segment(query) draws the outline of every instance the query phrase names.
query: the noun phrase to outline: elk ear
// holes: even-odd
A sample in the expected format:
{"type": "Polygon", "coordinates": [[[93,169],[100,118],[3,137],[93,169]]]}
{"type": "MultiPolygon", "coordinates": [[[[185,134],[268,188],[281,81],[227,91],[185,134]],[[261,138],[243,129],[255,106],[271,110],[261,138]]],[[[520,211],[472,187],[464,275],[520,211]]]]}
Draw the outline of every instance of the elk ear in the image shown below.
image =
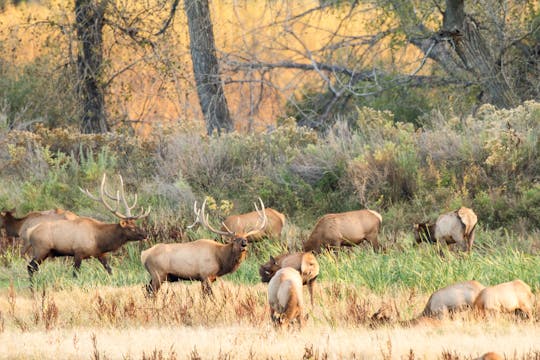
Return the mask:
{"type": "Polygon", "coordinates": [[[270,255],[270,261],[274,263],[276,263],[275,258],[274,257],[270,255]]]}
{"type": "Polygon", "coordinates": [[[127,226],[128,224],[128,222],[127,221],[122,219],[121,221],[120,219],[119,225],[123,228],[127,226]]]}

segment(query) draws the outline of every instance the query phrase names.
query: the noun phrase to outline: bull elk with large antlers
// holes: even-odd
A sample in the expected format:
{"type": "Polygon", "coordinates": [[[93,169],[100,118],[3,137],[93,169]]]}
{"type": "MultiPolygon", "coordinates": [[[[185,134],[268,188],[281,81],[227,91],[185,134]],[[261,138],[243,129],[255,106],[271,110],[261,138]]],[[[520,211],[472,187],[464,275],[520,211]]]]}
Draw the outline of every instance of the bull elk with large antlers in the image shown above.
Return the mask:
{"type": "Polygon", "coordinates": [[[236,271],[246,256],[248,242],[247,238],[256,234],[263,230],[267,222],[263,201],[259,199],[262,210],[255,205],[260,221],[256,228],[246,233],[237,233],[225,227],[226,231],[214,229],[208,222],[208,217],[205,213],[206,199],[199,210],[195,202],[194,209],[196,219],[194,225],[199,223],[214,233],[231,239],[226,245],[209,239],[200,239],[192,242],[182,243],[164,243],[158,244],[146,250],[141,253],[141,260],[151,277],[151,281],[147,288],[149,295],[157,292],[164,281],[195,280],[201,281],[203,294],[212,295],[211,283],[219,277],[236,271]]]}
{"type": "Polygon", "coordinates": [[[125,197],[123,180],[120,175],[120,190],[116,191],[116,196],[109,194],[105,189],[106,175],[104,174],[102,179],[99,198],[95,197],[87,190],[79,189],[92,199],[100,202],[119,219],[119,223],[104,223],[91,218],[82,217],[72,220],[60,220],[52,222],[44,222],[37,225],[32,229],[29,238],[33,251],[33,257],[27,268],[31,279],[34,272],[39,269],[39,264],[48,257],[67,256],[74,256],[74,276],[79,269],[82,261],[93,256],[98,259],[110,275],[112,271],[107,261],[106,254],[119,248],[128,241],[138,241],[146,238],[146,232],[135,224],[135,220],[149,216],[150,208],[145,212],[143,208],[139,215],[134,216],[131,212],[135,207],[137,202],[137,195],[131,207],[125,197]],[[121,200],[125,208],[125,214],[118,212],[121,200]],[[117,202],[114,208],[107,202],[106,197],[117,202]]]}

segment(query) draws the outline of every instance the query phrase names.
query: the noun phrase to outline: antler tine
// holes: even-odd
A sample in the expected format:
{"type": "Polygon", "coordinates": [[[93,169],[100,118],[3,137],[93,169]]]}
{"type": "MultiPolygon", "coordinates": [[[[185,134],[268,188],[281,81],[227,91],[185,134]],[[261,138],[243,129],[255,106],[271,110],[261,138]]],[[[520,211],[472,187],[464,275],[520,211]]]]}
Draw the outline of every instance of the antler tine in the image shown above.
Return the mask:
{"type": "Polygon", "coordinates": [[[130,217],[130,219],[136,220],[139,219],[147,217],[150,213],[151,209],[151,206],[149,206],[146,212],[144,212],[144,208],[141,208],[141,213],[139,215],[130,217]]]}
{"type": "Polygon", "coordinates": [[[226,232],[214,229],[209,223],[207,214],[205,214],[205,208],[207,199],[205,198],[200,211],[201,219],[201,224],[213,232],[220,235],[227,236],[232,237],[230,236],[235,236],[235,233],[230,231],[230,230],[226,232]]]}
{"type": "Polygon", "coordinates": [[[123,219],[126,217],[118,212],[119,203],[118,194],[118,190],[117,193],[117,197],[115,198],[106,193],[105,187],[106,179],[106,174],[104,173],[101,184],[100,190],[101,200],[100,200],[107,209],[117,216],[123,219]],[[116,208],[114,209],[106,202],[105,197],[105,196],[109,197],[112,200],[116,200],[116,208]]]}
{"type": "Polygon", "coordinates": [[[263,202],[261,198],[259,197],[258,199],[261,205],[261,209],[260,210],[255,202],[254,204],[255,208],[259,216],[262,221],[260,226],[257,228],[246,233],[245,236],[246,237],[254,235],[260,232],[266,227],[267,221],[267,217],[265,211],[265,207],[263,202]]]}
{"type": "Polygon", "coordinates": [[[131,212],[132,207],[130,208],[128,204],[125,195],[123,178],[119,173],[120,184],[120,188],[119,192],[120,192],[121,199],[125,208],[126,214],[126,216],[131,218],[132,217],[131,212]]]}
{"type": "Polygon", "coordinates": [[[117,201],[118,205],[120,200],[118,197],[120,197],[125,208],[126,215],[122,215],[124,219],[128,219],[135,220],[143,218],[148,216],[151,210],[150,206],[145,213],[143,206],[139,215],[134,216],[131,211],[136,207],[138,199],[138,194],[135,193],[133,203],[130,207],[126,198],[124,186],[124,182],[122,177],[119,173],[120,186],[120,190],[117,191],[117,201]]]}
{"type": "Polygon", "coordinates": [[[201,223],[200,218],[200,210],[197,210],[197,201],[195,201],[194,204],[194,212],[196,216],[196,218],[193,224],[192,224],[186,227],[189,229],[192,229],[196,224],[201,223]]]}

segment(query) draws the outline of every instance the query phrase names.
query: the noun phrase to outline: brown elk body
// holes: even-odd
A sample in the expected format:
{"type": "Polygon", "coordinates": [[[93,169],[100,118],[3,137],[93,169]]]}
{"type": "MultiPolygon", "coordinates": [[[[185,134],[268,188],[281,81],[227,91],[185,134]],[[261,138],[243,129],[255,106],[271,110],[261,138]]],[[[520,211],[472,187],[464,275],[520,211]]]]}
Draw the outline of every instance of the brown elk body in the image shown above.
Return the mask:
{"type": "Polygon", "coordinates": [[[477,217],[473,210],[465,207],[462,207],[455,211],[440,215],[435,224],[435,238],[438,243],[450,245],[455,244],[460,247],[464,251],[471,251],[475,235],[475,229],[477,222],[477,217]]]}
{"type": "Polygon", "coordinates": [[[0,213],[1,227],[5,227],[7,236],[23,238],[23,249],[22,254],[24,254],[30,249],[29,236],[29,230],[33,228],[38,224],[42,222],[53,221],[65,219],[73,220],[79,217],[77,215],[69,211],[57,208],[57,209],[41,211],[31,212],[21,218],[17,218],[13,216],[14,210],[8,211],[3,211],[0,213]]]}
{"type": "Polygon", "coordinates": [[[430,243],[436,243],[435,236],[435,225],[427,222],[422,223],[414,224],[413,228],[414,238],[417,245],[423,242],[430,243]]]}
{"type": "Polygon", "coordinates": [[[514,281],[503,283],[483,289],[477,297],[474,303],[474,307],[482,314],[488,313],[513,313],[524,314],[528,319],[532,318],[532,311],[534,303],[534,295],[531,291],[531,287],[521,280],[517,279],[514,281]]]}
{"type": "Polygon", "coordinates": [[[447,286],[433,293],[430,297],[422,313],[422,316],[437,317],[441,317],[453,312],[473,307],[476,296],[486,287],[477,281],[473,280],[469,281],[461,282],[447,286]]]}
{"type": "Polygon", "coordinates": [[[246,256],[248,242],[246,238],[262,230],[266,224],[266,218],[264,210],[264,205],[261,199],[262,211],[256,210],[262,220],[257,228],[247,233],[238,234],[233,232],[215,230],[208,222],[208,218],[205,214],[206,199],[199,211],[195,204],[194,209],[197,219],[193,225],[200,223],[214,233],[233,239],[227,244],[222,244],[209,239],[202,239],[186,243],[157,244],[141,253],[141,261],[151,276],[151,280],[147,288],[149,295],[157,292],[164,281],[193,280],[201,281],[203,294],[212,295],[211,283],[221,276],[236,271],[246,256]]]}
{"type": "MultiPolygon", "coordinates": [[[[265,208],[265,212],[267,219],[267,224],[262,231],[254,235],[248,237],[248,241],[258,241],[265,237],[274,238],[280,238],[286,220],[285,215],[271,208],[265,208]]],[[[259,219],[259,214],[255,211],[237,215],[231,215],[225,218],[221,230],[224,231],[229,230],[236,233],[245,233],[253,229],[257,226],[259,219]]]]}
{"type": "Polygon", "coordinates": [[[121,176],[122,190],[116,193],[121,194],[122,200],[125,205],[127,214],[123,215],[118,212],[120,199],[107,194],[108,197],[117,201],[117,206],[113,209],[105,200],[106,193],[104,189],[106,178],[104,174],[101,187],[101,199],[94,198],[88,191],[84,192],[95,200],[102,202],[113,214],[122,219],[119,223],[104,223],[94,219],[83,217],[78,217],[72,220],[62,220],[43,222],[38,224],[29,230],[29,241],[32,248],[32,259],[27,267],[31,280],[33,275],[39,268],[39,264],[48,257],[69,256],[74,257],[74,275],[79,270],[82,260],[92,257],[98,258],[106,270],[111,273],[111,269],[107,261],[106,253],[117,249],[128,241],[138,241],[146,238],[146,232],[135,224],[136,219],[148,216],[149,210],[145,213],[137,216],[131,216],[131,210],[136,206],[136,199],[132,206],[128,206],[123,189],[123,181],[121,176]]]}
{"type": "Polygon", "coordinates": [[[504,360],[505,358],[501,355],[495,352],[487,352],[480,357],[473,360],[504,360]]]}
{"type": "Polygon", "coordinates": [[[247,239],[238,237],[226,245],[209,239],[202,239],[186,243],[157,244],[141,253],[141,261],[151,276],[151,281],[147,289],[151,293],[157,292],[164,281],[193,280],[201,281],[204,294],[212,294],[210,284],[219,277],[236,271],[247,255],[247,239]]]}
{"type": "Polygon", "coordinates": [[[308,286],[308,288],[310,295],[311,303],[313,306],[313,290],[317,276],[319,275],[319,265],[314,255],[310,252],[296,252],[298,253],[284,254],[274,257],[271,256],[268,262],[260,266],[259,271],[262,282],[269,282],[276,272],[282,268],[291,267],[300,272],[303,284],[308,286]]]}
{"type": "Polygon", "coordinates": [[[341,213],[331,214],[325,215],[319,219],[307,241],[304,242],[304,251],[312,251],[316,253],[320,252],[322,248],[331,248],[336,249],[342,246],[350,246],[366,241],[370,242],[375,250],[379,250],[380,246],[378,240],[378,235],[382,221],[381,215],[373,210],[358,210],[341,213]]]}
{"type": "Polygon", "coordinates": [[[270,307],[270,317],[276,326],[287,326],[296,320],[301,328],[304,322],[303,311],[302,279],[300,273],[296,270],[290,267],[286,267],[277,271],[275,275],[270,280],[268,286],[268,299],[270,307]]]}

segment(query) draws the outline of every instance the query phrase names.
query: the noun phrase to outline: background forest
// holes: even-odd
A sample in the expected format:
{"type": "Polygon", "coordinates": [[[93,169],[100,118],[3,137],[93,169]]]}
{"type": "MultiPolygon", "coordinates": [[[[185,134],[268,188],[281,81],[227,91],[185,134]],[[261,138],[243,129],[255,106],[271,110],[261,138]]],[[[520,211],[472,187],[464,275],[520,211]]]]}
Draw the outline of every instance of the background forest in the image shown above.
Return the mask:
{"type": "Polygon", "coordinates": [[[448,1],[427,3],[322,1],[210,1],[150,1],[143,4],[83,0],[74,3],[61,1],[2,2],[0,31],[1,171],[0,207],[17,207],[19,213],[58,206],[99,217],[102,212],[76,189],[96,186],[102,172],[122,173],[128,182],[154,208],[151,223],[180,227],[190,221],[192,200],[209,195],[224,203],[221,215],[250,209],[252,200],[261,194],[267,205],[281,210],[303,229],[324,213],[367,207],[383,212],[386,232],[407,231],[412,222],[434,218],[438,213],[464,204],[475,208],[484,227],[530,233],[540,225],[539,138],[540,32],[539,4],[535,1],[481,2],[448,1]],[[193,39],[205,31],[214,41],[205,43],[193,39]],[[212,57],[218,68],[205,69],[191,64],[212,63],[212,57]]]}

